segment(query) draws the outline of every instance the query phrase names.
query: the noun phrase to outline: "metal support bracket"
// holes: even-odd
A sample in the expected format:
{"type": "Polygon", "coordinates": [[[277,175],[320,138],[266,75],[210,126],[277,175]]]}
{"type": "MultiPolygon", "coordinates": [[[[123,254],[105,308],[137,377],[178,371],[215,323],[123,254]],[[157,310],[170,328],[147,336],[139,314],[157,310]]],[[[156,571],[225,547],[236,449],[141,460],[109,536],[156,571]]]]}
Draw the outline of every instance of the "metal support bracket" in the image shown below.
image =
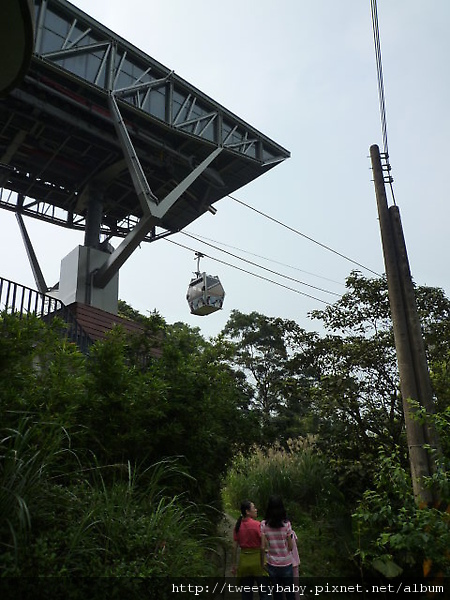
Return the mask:
{"type": "Polygon", "coordinates": [[[107,259],[100,269],[96,271],[93,277],[93,286],[100,288],[104,288],[111,280],[143,240],[155,223],[155,218],[151,215],[147,213],[139,222],[107,259]]]}
{"type": "Polygon", "coordinates": [[[189,187],[206,169],[214,160],[222,150],[222,147],[218,147],[205,159],[181,182],[154,208],[154,215],[161,220],[180,197],[189,187]]]}
{"type": "Polygon", "coordinates": [[[139,200],[144,214],[152,214],[152,208],[157,205],[158,200],[151,190],[131,140],[125,123],[122,117],[116,100],[113,93],[108,93],[108,101],[113,121],[127,164],[139,200]]]}
{"type": "Polygon", "coordinates": [[[215,159],[222,150],[222,147],[216,148],[182,181],[159,203],[157,199],[151,190],[128,132],[113,94],[111,92],[108,98],[114,123],[137,194],[139,198],[144,215],[135,227],[127,236],[118,247],[107,259],[104,264],[93,276],[93,285],[102,289],[107,285],[125,262],[144,239],[152,227],[160,222],[181,196],[215,159]]]}
{"type": "Polygon", "coordinates": [[[17,212],[15,214],[19,226],[33,274],[38,291],[44,295],[49,289],[46,283],[36,255],[30,238],[27,231],[21,214],[17,212]]]}

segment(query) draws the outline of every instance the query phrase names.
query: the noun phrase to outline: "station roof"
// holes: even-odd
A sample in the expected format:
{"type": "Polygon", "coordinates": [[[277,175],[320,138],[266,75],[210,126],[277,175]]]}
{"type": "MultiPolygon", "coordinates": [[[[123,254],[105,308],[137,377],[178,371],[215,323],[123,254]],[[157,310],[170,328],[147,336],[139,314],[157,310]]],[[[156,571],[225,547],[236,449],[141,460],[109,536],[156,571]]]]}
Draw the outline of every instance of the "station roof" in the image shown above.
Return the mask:
{"type": "Polygon", "coordinates": [[[187,190],[162,220],[161,227],[169,231],[178,231],[196,219],[217,201],[245,185],[289,157],[289,152],[268,138],[174,73],[65,0],[34,0],[36,13],[35,45],[30,67],[23,83],[0,102],[0,187],[17,192],[17,200],[3,192],[0,198],[0,206],[75,229],[84,229],[88,188],[102,195],[104,205],[101,232],[111,236],[125,236],[143,214],[114,126],[108,104],[108,95],[113,92],[152,193],[161,200],[218,146],[223,149],[211,165],[187,190]]]}

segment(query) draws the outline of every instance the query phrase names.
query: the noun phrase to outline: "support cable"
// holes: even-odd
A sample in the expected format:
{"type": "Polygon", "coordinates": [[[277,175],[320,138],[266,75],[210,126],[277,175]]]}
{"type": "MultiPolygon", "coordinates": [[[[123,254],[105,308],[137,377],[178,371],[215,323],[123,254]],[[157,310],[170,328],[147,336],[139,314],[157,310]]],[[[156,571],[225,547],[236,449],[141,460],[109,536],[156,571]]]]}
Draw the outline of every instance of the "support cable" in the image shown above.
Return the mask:
{"type": "MultiPolygon", "coordinates": [[[[203,253],[202,252],[203,256],[220,263],[238,270],[247,274],[278,286],[322,303],[326,305],[330,305],[330,303],[326,301],[301,291],[268,278],[258,274],[252,272],[212,256],[203,253]]],[[[175,241],[169,238],[163,238],[167,241],[184,249],[188,250],[192,252],[196,252],[196,250],[185,245],[175,241]]]]}
{"type": "Polygon", "coordinates": [[[228,195],[229,198],[251,210],[291,231],[329,251],[362,268],[370,272],[378,277],[382,276],[371,269],[352,259],[306,235],[295,229],[274,218],[244,202],[230,195],[228,195]]]}
{"type": "Polygon", "coordinates": [[[393,179],[391,175],[391,166],[389,162],[388,140],[387,133],[387,122],[384,83],[382,64],[381,47],[379,29],[377,5],[377,0],[371,0],[371,8],[373,35],[377,70],[378,90],[380,114],[383,143],[383,155],[381,158],[386,162],[383,166],[383,170],[386,174],[383,180],[389,185],[394,205],[396,205],[395,197],[393,187],[393,179]]]}
{"type": "Polygon", "coordinates": [[[336,297],[340,297],[342,295],[307,283],[295,278],[291,277],[287,275],[283,275],[276,271],[263,266],[225,250],[221,249],[214,245],[198,238],[194,235],[181,230],[180,234],[181,233],[194,240],[202,243],[228,255],[232,257],[247,263],[251,265],[259,268],[270,273],[294,282],[319,291],[336,296],[336,297]]]}
{"type": "MultiPolygon", "coordinates": [[[[209,238],[194,232],[188,232],[185,230],[179,233],[188,233],[192,235],[197,239],[202,242],[205,240],[214,244],[218,244],[223,247],[229,248],[269,262],[315,277],[336,284],[340,286],[345,286],[345,284],[339,281],[323,276],[317,274],[294,266],[283,262],[272,259],[250,251],[209,238]]],[[[214,247],[220,250],[217,246],[212,246],[214,247]]]]}

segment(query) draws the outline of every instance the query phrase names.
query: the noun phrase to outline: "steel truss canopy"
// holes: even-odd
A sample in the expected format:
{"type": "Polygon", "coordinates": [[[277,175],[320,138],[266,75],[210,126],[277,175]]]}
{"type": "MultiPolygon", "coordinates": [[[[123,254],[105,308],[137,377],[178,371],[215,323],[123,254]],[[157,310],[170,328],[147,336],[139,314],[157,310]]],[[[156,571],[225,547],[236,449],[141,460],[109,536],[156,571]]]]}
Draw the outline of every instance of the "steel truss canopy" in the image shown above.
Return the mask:
{"type": "Polygon", "coordinates": [[[101,203],[100,232],[109,237],[125,237],[139,224],[145,222],[144,240],[150,241],[161,235],[180,230],[208,210],[215,212],[214,203],[243,186],[289,157],[289,152],[262,134],[164,66],[75,7],[65,0],[35,0],[35,45],[30,65],[24,80],[0,102],[0,207],[74,229],[85,229],[89,202],[94,195],[101,203]]]}

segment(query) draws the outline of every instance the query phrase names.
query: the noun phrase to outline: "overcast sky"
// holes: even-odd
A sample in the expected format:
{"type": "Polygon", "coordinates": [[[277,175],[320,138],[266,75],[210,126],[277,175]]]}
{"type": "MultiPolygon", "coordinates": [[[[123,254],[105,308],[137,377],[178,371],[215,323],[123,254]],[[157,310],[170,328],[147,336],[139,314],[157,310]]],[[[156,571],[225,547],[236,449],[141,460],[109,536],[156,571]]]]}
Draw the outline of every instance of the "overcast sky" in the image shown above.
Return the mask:
{"type": "MultiPolygon", "coordinates": [[[[72,3],[186,80],[291,152],[291,158],[233,194],[237,199],[379,274],[384,270],[375,197],[368,150],[372,144],[382,145],[370,0],[229,0],[221,4],[203,0],[76,0],[72,3]]],[[[413,277],[417,284],[441,287],[450,295],[449,254],[450,246],[448,192],[450,121],[450,35],[450,0],[378,0],[378,9],[385,88],[389,147],[396,201],[400,209],[413,277]]],[[[337,296],[282,278],[199,243],[180,233],[169,239],[297,290],[291,291],[205,257],[201,269],[219,275],[226,291],[224,310],[206,317],[191,316],[185,299],[186,289],[195,267],[194,254],[166,240],[140,246],[120,271],[120,298],[144,314],[156,308],[169,323],[180,321],[199,327],[206,337],[216,335],[224,326],[232,309],[292,319],[309,331],[320,327],[307,316],[308,312],[336,300],[337,296]]],[[[344,283],[351,270],[358,267],[367,277],[374,274],[226,197],[216,204],[217,215],[205,214],[186,229],[191,233],[209,239],[216,246],[290,277],[341,296],[345,290],[344,283]]],[[[25,221],[48,285],[57,283],[61,259],[84,239],[84,235],[29,219],[25,221]]],[[[1,210],[0,275],[34,288],[34,281],[13,213],[1,210]]]]}

